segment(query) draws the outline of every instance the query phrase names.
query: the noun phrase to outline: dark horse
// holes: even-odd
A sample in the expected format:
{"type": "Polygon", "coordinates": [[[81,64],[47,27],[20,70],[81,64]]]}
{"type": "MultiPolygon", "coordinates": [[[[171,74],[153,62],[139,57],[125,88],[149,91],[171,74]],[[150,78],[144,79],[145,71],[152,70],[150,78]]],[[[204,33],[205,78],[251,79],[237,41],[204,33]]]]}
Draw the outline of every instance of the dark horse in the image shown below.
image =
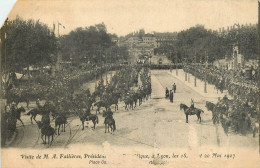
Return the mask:
{"type": "MultiPolygon", "coordinates": [[[[32,120],[33,118],[36,123],[35,117],[36,118],[37,115],[44,115],[42,116],[47,115],[49,115],[51,111],[53,115],[55,112],[56,114],[54,107],[55,106],[46,105],[46,104],[42,107],[35,108],[31,110],[27,113],[27,115],[31,115],[31,123],[33,124],[32,120]]],[[[53,117],[54,119],[54,116],[53,117]]]]}
{"type": "Polygon", "coordinates": [[[107,109],[111,106],[106,102],[108,101],[101,100],[97,102],[93,105],[96,106],[97,106],[96,115],[98,111],[100,114],[100,109],[101,107],[105,107],[105,108],[107,112],[107,109]]]}
{"type": "Polygon", "coordinates": [[[118,100],[120,96],[120,93],[115,92],[115,94],[113,91],[112,95],[111,100],[110,104],[111,103],[112,106],[114,103],[115,107],[115,111],[118,110],[118,100]]]}
{"type": "Polygon", "coordinates": [[[109,133],[109,128],[111,128],[111,135],[113,130],[113,133],[116,129],[115,119],[114,121],[113,117],[109,117],[107,116],[107,112],[103,112],[103,115],[102,116],[106,118],[105,121],[105,134],[107,129],[109,133]]]}
{"type": "Polygon", "coordinates": [[[214,103],[206,101],[206,106],[204,107],[208,108],[206,109],[212,112],[212,116],[213,124],[219,123],[219,116],[217,112],[216,111],[216,105],[214,103]]]}
{"type": "Polygon", "coordinates": [[[24,124],[21,119],[20,116],[21,118],[21,112],[25,112],[25,111],[24,107],[21,107],[17,109],[13,112],[15,113],[10,115],[16,116],[14,117],[21,122],[24,127],[24,124]]]}
{"type": "Polygon", "coordinates": [[[46,135],[48,138],[48,143],[49,145],[50,137],[51,136],[52,138],[50,143],[54,142],[53,141],[53,137],[55,133],[54,127],[53,129],[50,125],[45,125],[40,121],[36,121],[37,124],[39,129],[41,129],[41,139],[43,140],[43,144],[46,144],[46,135]],[[43,136],[45,136],[45,140],[44,141],[43,136]]]}
{"type": "Polygon", "coordinates": [[[35,119],[37,115],[42,115],[43,114],[43,110],[38,108],[35,108],[31,110],[27,113],[27,115],[31,115],[31,123],[33,124],[32,120],[33,118],[36,123],[36,119],[35,119]]]}
{"type": "Polygon", "coordinates": [[[83,113],[85,114],[79,114],[79,117],[82,123],[83,128],[81,129],[84,130],[84,122],[86,121],[90,121],[91,119],[94,125],[93,129],[94,127],[94,130],[97,123],[98,125],[99,119],[98,121],[98,116],[93,114],[87,113],[83,113]]]}
{"type": "Polygon", "coordinates": [[[133,109],[134,100],[132,96],[130,95],[131,96],[126,96],[124,100],[125,106],[125,111],[127,109],[128,111],[128,107],[133,109]]]}
{"type": "Polygon", "coordinates": [[[200,120],[201,123],[201,116],[200,115],[202,111],[204,114],[204,111],[200,109],[196,108],[192,109],[188,107],[188,106],[184,104],[180,104],[180,110],[182,110],[183,109],[186,116],[186,123],[188,123],[188,115],[195,115],[196,113],[198,120],[200,120]]]}
{"type": "Polygon", "coordinates": [[[67,123],[67,117],[64,115],[60,114],[59,113],[55,119],[55,133],[57,129],[57,125],[58,127],[58,135],[60,135],[60,131],[59,133],[60,129],[60,126],[62,126],[61,132],[65,132],[65,126],[67,123]]]}

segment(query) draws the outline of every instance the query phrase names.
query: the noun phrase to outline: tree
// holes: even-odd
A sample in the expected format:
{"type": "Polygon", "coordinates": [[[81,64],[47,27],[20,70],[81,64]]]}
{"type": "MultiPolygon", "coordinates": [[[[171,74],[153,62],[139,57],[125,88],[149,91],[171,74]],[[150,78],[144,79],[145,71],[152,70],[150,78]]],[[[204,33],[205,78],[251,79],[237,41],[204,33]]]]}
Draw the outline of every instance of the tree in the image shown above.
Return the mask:
{"type": "MultiPolygon", "coordinates": [[[[0,36],[3,42],[2,49],[6,49],[6,61],[7,67],[9,72],[21,72],[23,68],[31,66],[41,67],[53,63],[53,55],[55,55],[57,51],[57,40],[53,32],[51,32],[49,28],[44,24],[38,21],[30,20],[26,21],[18,17],[16,19],[11,21],[7,20],[4,24],[0,31],[0,36]]],[[[3,54],[2,60],[5,60],[5,54],[3,54]]]]}
{"type": "Polygon", "coordinates": [[[64,60],[68,60],[72,59],[74,65],[78,65],[84,62],[86,63],[89,62],[96,65],[98,64],[100,65],[111,60],[116,61],[122,58],[128,57],[128,50],[126,53],[126,48],[117,47],[116,44],[112,42],[112,37],[118,37],[114,34],[107,33],[106,27],[104,23],[96,24],[96,25],[84,28],[78,28],[71,32],[67,35],[60,38],[61,48],[62,54],[64,60]]]}

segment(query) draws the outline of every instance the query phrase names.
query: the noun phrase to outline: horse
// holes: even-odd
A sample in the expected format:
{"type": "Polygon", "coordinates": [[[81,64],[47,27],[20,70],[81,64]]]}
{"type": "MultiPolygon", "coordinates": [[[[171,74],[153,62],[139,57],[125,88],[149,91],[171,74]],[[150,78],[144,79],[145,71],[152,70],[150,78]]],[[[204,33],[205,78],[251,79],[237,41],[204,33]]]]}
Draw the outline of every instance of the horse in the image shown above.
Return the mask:
{"type": "Polygon", "coordinates": [[[21,107],[17,109],[13,112],[15,113],[10,115],[14,115],[17,121],[18,119],[22,124],[24,127],[24,124],[21,119],[20,116],[21,118],[21,112],[25,112],[25,111],[24,107],[21,107]]]}
{"type": "Polygon", "coordinates": [[[111,128],[111,135],[113,130],[113,133],[116,129],[116,127],[115,120],[112,118],[114,117],[107,117],[107,115],[105,111],[102,116],[106,118],[105,121],[105,134],[107,129],[109,133],[109,128],[111,128]]]}
{"type": "Polygon", "coordinates": [[[78,114],[80,119],[82,123],[83,128],[81,129],[84,130],[84,122],[86,121],[90,121],[91,119],[94,125],[94,130],[97,123],[98,125],[99,120],[97,115],[92,114],[88,113],[83,113],[85,114],[78,114]]]}
{"type": "Polygon", "coordinates": [[[208,110],[212,112],[212,116],[213,124],[219,123],[219,118],[218,114],[215,109],[216,107],[217,106],[213,103],[208,101],[206,101],[206,105],[205,106],[207,109],[208,110]]]}
{"type": "Polygon", "coordinates": [[[231,126],[231,122],[230,118],[225,115],[221,114],[220,115],[220,121],[226,135],[228,135],[228,131],[230,126],[231,126]]]}
{"type": "MultiPolygon", "coordinates": [[[[137,106],[137,102],[139,100],[139,93],[138,92],[136,92],[132,96],[135,105],[134,108],[137,106]]],[[[139,106],[140,106],[140,103],[139,103],[139,106]]],[[[139,101],[140,102],[140,101],[139,101]]]]}
{"type": "Polygon", "coordinates": [[[228,110],[228,108],[224,106],[216,105],[214,105],[214,107],[212,111],[212,119],[214,124],[219,123],[219,120],[220,116],[226,114],[226,113],[228,110]]]}
{"type": "Polygon", "coordinates": [[[201,123],[201,116],[200,115],[202,111],[204,114],[204,111],[200,109],[196,108],[192,109],[188,107],[188,106],[184,104],[180,104],[180,110],[182,110],[183,109],[186,116],[186,123],[188,123],[188,115],[195,115],[196,113],[198,120],[200,120],[201,123]]]}
{"type": "Polygon", "coordinates": [[[139,107],[142,103],[142,99],[143,99],[142,93],[144,93],[140,90],[139,89],[136,93],[137,98],[139,102],[139,107]]]}
{"type": "Polygon", "coordinates": [[[114,103],[115,107],[115,111],[118,110],[118,100],[120,96],[120,93],[112,93],[111,102],[110,102],[112,106],[114,103]]]}
{"type": "Polygon", "coordinates": [[[211,102],[207,101],[206,100],[206,105],[204,106],[208,109],[206,110],[213,111],[214,110],[215,104],[211,102]]]}
{"type": "Polygon", "coordinates": [[[60,126],[62,126],[62,128],[61,132],[65,132],[65,124],[67,124],[67,117],[64,115],[58,115],[55,120],[55,133],[57,129],[57,125],[58,127],[58,135],[60,135],[60,131],[59,133],[60,129],[60,126]]]}
{"type": "Polygon", "coordinates": [[[106,101],[102,100],[99,101],[94,104],[94,106],[97,106],[96,115],[98,111],[100,115],[100,111],[99,111],[101,107],[105,107],[106,111],[108,111],[106,110],[110,107],[106,101]]]}
{"type": "MultiPolygon", "coordinates": [[[[31,115],[31,123],[33,124],[32,120],[33,118],[36,123],[35,117],[36,118],[37,115],[46,115],[44,114],[49,115],[51,111],[53,116],[55,112],[56,113],[55,107],[54,106],[49,104],[45,104],[43,107],[39,106],[38,108],[35,108],[31,110],[27,113],[27,115],[31,115]]],[[[53,117],[54,119],[54,116],[53,117]]]]}
{"type": "Polygon", "coordinates": [[[128,96],[127,97],[126,96],[124,100],[125,106],[125,110],[126,108],[128,111],[128,107],[129,105],[131,109],[131,106],[133,111],[133,107],[134,99],[133,100],[132,96],[128,96]]]}
{"type": "Polygon", "coordinates": [[[49,125],[45,125],[40,121],[36,121],[37,124],[39,129],[41,129],[41,139],[43,140],[43,144],[46,144],[46,135],[48,138],[48,145],[49,143],[50,139],[50,135],[52,138],[50,143],[51,145],[53,141],[53,137],[55,133],[56,134],[55,130],[49,125]],[[45,136],[45,140],[44,141],[43,136],[45,136]]]}
{"type": "Polygon", "coordinates": [[[42,110],[38,108],[35,108],[31,110],[27,113],[27,115],[31,115],[31,123],[33,124],[32,120],[33,118],[36,123],[36,119],[35,119],[38,114],[41,115],[42,115],[43,111],[42,110]]]}
{"type": "Polygon", "coordinates": [[[25,92],[21,92],[19,95],[19,93],[15,93],[11,91],[10,91],[8,95],[7,96],[7,104],[11,104],[13,101],[17,107],[19,103],[23,102],[27,103],[26,104],[27,109],[29,109],[29,103],[30,101],[28,97],[30,96],[25,92]]]}

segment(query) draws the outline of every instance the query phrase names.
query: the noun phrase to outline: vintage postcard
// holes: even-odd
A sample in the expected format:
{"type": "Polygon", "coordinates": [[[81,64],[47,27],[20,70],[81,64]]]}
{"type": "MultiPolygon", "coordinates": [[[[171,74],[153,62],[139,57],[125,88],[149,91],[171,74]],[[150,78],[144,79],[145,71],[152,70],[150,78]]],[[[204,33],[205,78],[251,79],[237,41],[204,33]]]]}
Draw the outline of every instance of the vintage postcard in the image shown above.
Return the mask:
{"type": "Polygon", "coordinates": [[[256,0],[109,0],[17,0],[0,29],[1,111],[1,166],[5,168],[33,167],[90,167],[128,168],[137,167],[143,168],[152,167],[224,167],[229,168],[260,167],[259,135],[260,98],[259,87],[259,61],[260,47],[259,10],[260,2],[256,0]]]}

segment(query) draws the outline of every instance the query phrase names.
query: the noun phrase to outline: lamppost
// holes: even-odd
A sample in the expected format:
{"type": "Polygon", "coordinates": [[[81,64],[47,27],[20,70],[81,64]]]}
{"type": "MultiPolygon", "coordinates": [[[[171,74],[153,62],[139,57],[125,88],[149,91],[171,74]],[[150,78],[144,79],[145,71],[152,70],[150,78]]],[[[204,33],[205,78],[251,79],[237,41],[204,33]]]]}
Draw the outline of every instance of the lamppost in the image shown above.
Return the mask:
{"type": "Polygon", "coordinates": [[[187,73],[188,77],[188,83],[190,83],[190,73],[187,73]]]}
{"type": "Polygon", "coordinates": [[[178,76],[178,66],[177,68],[178,64],[178,60],[177,51],[175,51],[176,59],[176,76],[178,76]]]}
{"type": "Polygon", "coordinates": [[[207,80],[206,82],[207,76],[207,69],[208,57],[206,51],[205,52],[205,70],[204,83],[204,93],[207,93],[207,80]]]}
{"type": "MultiPolygon", "coordinates": [[[[195,69],[194,73],[195,71],[194,78],[194,87],[196,87],[196,71],[195,69]]],[[[194,60],[195,64],[194,64],[196,70],[196,68],[196,48],[195,50],[195,56],[194,54],[195,59],[194,60]]]]}
{"type": "MultiPolygon", "coordinates": [[[[185,54],[184,53],[185,61],[185,66],[187,66],[187,59],[185,54]]],[[[185,72],[185,81],[187,81],[187,69],[185,72]]]]}

